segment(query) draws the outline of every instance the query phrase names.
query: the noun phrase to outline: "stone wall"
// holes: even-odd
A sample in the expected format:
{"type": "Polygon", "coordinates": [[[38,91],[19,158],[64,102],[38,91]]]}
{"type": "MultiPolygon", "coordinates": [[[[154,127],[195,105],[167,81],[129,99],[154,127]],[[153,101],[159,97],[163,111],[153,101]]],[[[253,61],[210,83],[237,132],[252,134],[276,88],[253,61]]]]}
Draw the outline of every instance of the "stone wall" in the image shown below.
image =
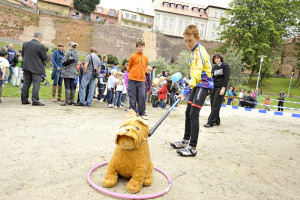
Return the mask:
{"type": "Polygon", "coordinates": [[[17,9],[18,9],[29,12],[33,13],[37,13],[37,10],[28,6],[21,5],[15,4],[6,0],[0,0],[0,4],[5,5],[16,8],[17,9]]]}

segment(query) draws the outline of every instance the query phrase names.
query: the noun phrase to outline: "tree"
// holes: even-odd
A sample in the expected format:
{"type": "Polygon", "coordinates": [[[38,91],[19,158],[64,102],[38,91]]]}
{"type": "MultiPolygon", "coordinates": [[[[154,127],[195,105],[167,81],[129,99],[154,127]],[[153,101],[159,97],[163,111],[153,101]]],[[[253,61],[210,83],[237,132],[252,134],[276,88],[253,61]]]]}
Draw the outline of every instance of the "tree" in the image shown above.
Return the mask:
{"type": "Polygon", "coordinates": [[[107,63],[110,64],[114,64],[115,61],[118,61],[118,59],[115,55],[109,54],[107,56],[108,60],[107,63]]]}
{"type": "Polygon", "coordinates": [[[245,79],[244,76],[244,69],[247,64],[242,61],[243,52],[241,50],[235,49],[231,48],[227,49],[227,53],[225,58],[225,62],[229,65],[231,69],[230,74],[230,84],[228,85],[242,85],[245,79]]]}
{"type": "Polygon", "coordinates": [[[255,72],[258,72],[259,68],[260,60],[258,56],[262,54],[268,56],[264,60],[264,65],[265,69],[261,74],[263,78],[269,74],[273,62],[278,56],[280,47],[283,43],[283,37],[289,37],[290,31],[296,23],[299,18],[299,3],[295,0],[235,0],[230,4],[231,10],[227,11],[229,18],[223,17],[221,20],[220,24],[223,29],[220,40],[225,42],[218,50],[225,53],[230,46],[232,46],[236,49],[242,50],[243,54],[243,60],[247,65],[247,69],[251,70],[250,81],[255,72]]]}
{"type": "Polygon", "coordinates": [[[297,56],[297,64],[296,69],[298,69],[298,75],[296,83],[294,87],[297,88],[299,83],[300,77],[300,40],[296,38],[296,42],[297,56]]]}
{"type": "Polygon", "coordinates": [[[122,62],[122,65],[125,66],[125,64],[129,62],[126,58],[126,56],[122,62]]]}
{"type": "Polygon", "coordinates": [[[80,12],[85,16],[90,16],[90,15],[96,8],[96,7],[100,2],[100,0],[74,0],[73,3],[75,9],[80,12]]]}
{"type": "Polygon", "coordinates": [[[168,66],[165,60],[165,58],[161,57],[160,57],[154,61],[150,62],[149,65],[154,66],[158,67],[157,68],[157,71],[158,73],[162,71],[164,71],[168,69],[168,66]]]}
{"type": "Polygon", "coordinates": [[[179,72],[184,75],[189,74],[190,69],[189,64],[190,57],[190,53],[191,52],[183,50],[185,51],[180,52],[177,58],[177,62],[174,67],[175,71],[175,72],[179,72]]]}

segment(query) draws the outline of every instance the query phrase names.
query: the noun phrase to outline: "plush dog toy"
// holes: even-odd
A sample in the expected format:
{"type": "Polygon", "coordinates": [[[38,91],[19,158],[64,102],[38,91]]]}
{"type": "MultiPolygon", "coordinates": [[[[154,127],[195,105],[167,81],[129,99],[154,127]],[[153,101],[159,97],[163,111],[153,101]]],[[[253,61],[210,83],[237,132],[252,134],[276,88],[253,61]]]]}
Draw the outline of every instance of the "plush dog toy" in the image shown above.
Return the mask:
{"type": "Polygon", "coordinates": [[[107,170],[102,182],[102,185],[106,187],[112,187],[116,185],[118,178],[118,174],[125,178],[130,179],[126,186],[127,191],[131,193],[138,193],[141,189],[143,185],[148,186],[152,184],[153,168],[153,164],[150,159],[150,152],[148,143],[147,139],[149,132],[149,128],[147,122],[140,117],[136,117],[136,113],[132,110],[126,115],[126,121],[122,124],[117,134],[115,139],[116,147],[112,157],[109,162],[107,170]]]}

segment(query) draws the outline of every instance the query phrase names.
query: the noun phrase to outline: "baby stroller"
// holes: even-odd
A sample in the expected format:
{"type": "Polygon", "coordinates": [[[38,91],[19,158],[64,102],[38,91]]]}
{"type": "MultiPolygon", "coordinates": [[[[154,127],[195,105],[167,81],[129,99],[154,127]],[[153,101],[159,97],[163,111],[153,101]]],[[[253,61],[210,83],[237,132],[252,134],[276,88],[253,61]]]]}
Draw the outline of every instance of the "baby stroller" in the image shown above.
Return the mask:
{"type": "Polygon", "coordinates": [[[50,84],[48,80],[46,78],[47,76],[42,75],[41,80],[42,83],[45,82],[45,86],[50,86],[50,84]]]}
{"type": "Polygon", "coordinates": [[[248,95],[249,96],[245,96],[244,99],[239,103],[241,103],[241,107],[254,108],[255,106],[255,100],[252,96],[248,95]]]}

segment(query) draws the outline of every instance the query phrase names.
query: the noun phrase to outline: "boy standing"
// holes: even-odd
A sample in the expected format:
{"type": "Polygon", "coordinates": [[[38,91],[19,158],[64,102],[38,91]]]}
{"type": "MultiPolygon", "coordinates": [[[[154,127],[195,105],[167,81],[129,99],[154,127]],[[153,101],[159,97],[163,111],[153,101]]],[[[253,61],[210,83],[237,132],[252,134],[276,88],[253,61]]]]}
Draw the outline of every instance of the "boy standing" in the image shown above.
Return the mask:
{"type": "Polygon", "coordinates": [[[102,99],[103,95],[106,85],[106,73],[108,73],[104,70],[101,70],[99,76],[97,85],[98,87],[98,102],[103,102],[102,99]]]}
{"type": "Polygon", "coordinates": [[[189,63],[191,75],[190,73],[191,78],[188,85],[185,89],[183,93],[177,98],[181,98],[181,101],[184,101],[186,96],[190,93],[188,102],[185,114],[185,131],[183,139],[176,142],[171,143],[170,145],[177,149],[177,153],[178,153],[182,156],[195,156],[197,152],[196,148],[198,139],[199,129],[199,113],[204,103],[206,98],[209,94],[209,90],[214,88],[214,85],[211,72],[211,67],[210,60],[209,56],[204,47],[199,45],[198,41],[200,40],[198,27],[194,25],[189,25],[184,31],[183,35],[186,46],[191,50],[190,61],[189,63]]]}
{"type": "Polygon", "coordinates": [[[145,44],[142,40],[138,40],[136,43],[137,52],[134,54],[130,56],[129,61],[128,70],[129,70],[128,91],[130,105],[130,109],[132,109],[136,111],[136,102],[138,105],[138,109],[139,115],[145,119],[148,119],[145,115],[145,75],[147,68],[148,63],[148,59],[143,53],[143,49],[144,51],[145,44]]]}

